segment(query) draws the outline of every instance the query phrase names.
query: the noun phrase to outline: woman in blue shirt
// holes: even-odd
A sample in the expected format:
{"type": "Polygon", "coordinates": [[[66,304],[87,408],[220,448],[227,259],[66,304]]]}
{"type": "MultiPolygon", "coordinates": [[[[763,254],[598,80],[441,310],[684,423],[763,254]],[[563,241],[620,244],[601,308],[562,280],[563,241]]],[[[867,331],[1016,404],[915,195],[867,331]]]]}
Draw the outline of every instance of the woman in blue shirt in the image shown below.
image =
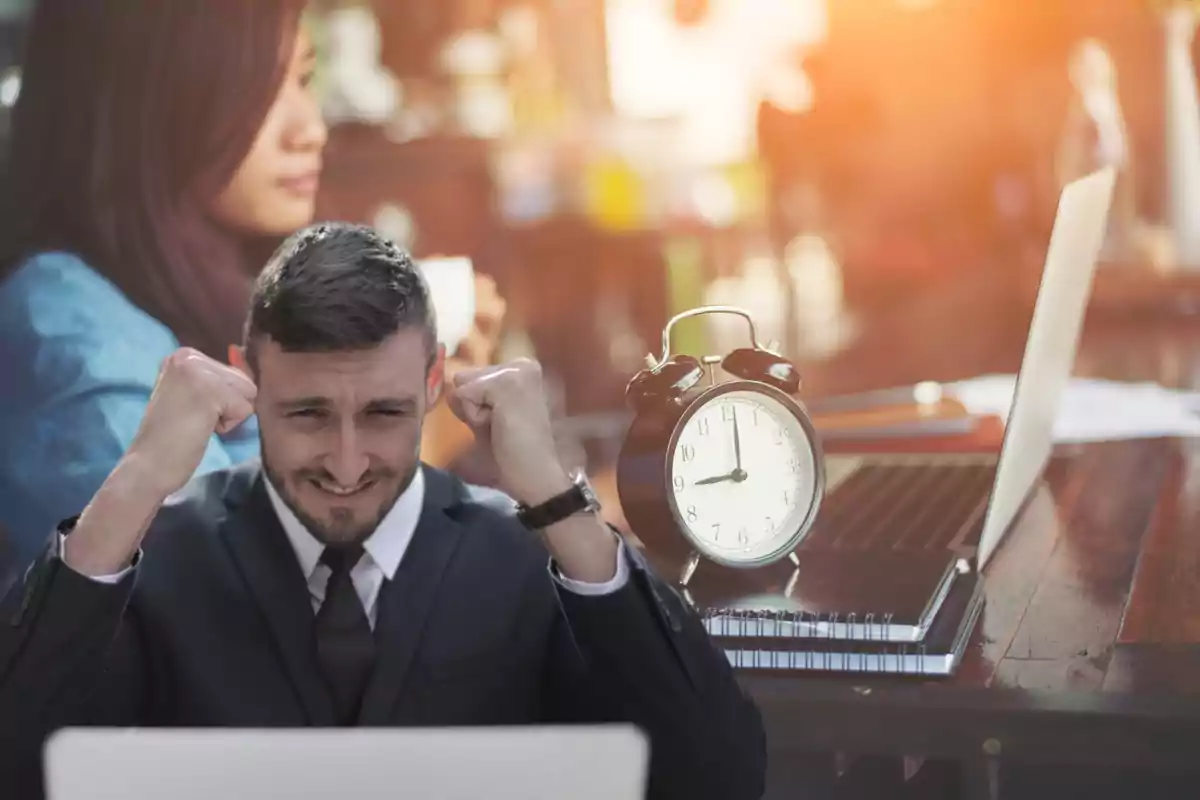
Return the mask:
{"type": "MultiPolygon", "coordinates": [[[[57,521],[82,509],[132,441],[163,359],[183,343],[222,359],[237,341],[253,276],[282,237],[311,222],[326,131],[309,84],[314,57],[302,24],[302,0],[38,0],[26,41],[22,88],[14,114],[3,192],[4,257],[0,262],[0,527],[7,530],[18,569],[36,554],[57,521]]],[[[227,436],[212,439],[200,471],[216,469],[258,455],[257,429],[253,421],[227,436]]]]}

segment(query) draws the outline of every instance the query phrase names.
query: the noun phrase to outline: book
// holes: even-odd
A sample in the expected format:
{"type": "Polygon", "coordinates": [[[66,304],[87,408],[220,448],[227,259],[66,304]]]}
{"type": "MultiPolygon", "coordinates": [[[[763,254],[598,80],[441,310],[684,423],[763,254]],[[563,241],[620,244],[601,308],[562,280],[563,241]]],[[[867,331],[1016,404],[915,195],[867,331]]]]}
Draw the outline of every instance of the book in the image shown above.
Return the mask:
{"type": "Polygon", "coordinates": [[[736,570],[702,563],[681,594],[695,608],[710,635],[729,638],[846,639],[861,641],[920,642],[925,636],[959,576],[970,571],[967,560],[948,550],[811,550],[803,548],[797,552],[799,567],[785,561],[754,570],[736,570]]]}
{"type": "Polygon", "coordinates": [[[799,639],[787,637],[714,637],[733,667],[740,669],[939,676],[951,676],[960,662],[984,605],[983,580],[976,572],[957,579],[924,639],[918,642],[864,641],[835,637],[799,639]]]}

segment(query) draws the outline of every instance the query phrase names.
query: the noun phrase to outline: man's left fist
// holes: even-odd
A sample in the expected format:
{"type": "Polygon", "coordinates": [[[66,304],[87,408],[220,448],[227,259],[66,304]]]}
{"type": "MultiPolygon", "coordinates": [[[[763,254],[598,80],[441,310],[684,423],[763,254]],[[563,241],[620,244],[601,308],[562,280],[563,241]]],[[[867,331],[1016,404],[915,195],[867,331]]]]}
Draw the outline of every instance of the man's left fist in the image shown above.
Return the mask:
{"type": "Polygon", "coordinates": [[[449,402],[456,415],[474,431],[478,439],[489,443],[506,488],[519,502],[536,505],[570,488],[571,482],[559,459],[555,442],[539,364],[529,359],[519,359],[508,363],[459,371],[453,376],[449,402]]]}

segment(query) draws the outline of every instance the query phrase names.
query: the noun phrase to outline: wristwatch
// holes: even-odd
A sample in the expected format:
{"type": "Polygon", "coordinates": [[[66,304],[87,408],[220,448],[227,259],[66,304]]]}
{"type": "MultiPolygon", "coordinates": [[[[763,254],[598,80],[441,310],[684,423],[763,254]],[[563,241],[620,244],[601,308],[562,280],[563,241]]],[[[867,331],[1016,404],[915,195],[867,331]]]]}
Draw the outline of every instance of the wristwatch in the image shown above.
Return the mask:
{"type": "Polygon", "coordinates": [[[571,473],[572,488],[533,507],[523,504],[518,504],[517,515],[518,520],[527,527],[536,530],[542,529],[582,512],[598,512],[601,506],[595,493],[583,470],[577,470],[571,473]]]}

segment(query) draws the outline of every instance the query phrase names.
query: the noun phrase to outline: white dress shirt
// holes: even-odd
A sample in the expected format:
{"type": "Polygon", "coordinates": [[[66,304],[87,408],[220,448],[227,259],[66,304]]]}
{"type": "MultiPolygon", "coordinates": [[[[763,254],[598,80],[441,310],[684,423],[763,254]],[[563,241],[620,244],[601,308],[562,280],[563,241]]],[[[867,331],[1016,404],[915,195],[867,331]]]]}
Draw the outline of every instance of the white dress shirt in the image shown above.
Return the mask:
{"type": "MultiPolygon", "coordinates": [[[[412,483],[400,496],[376,529],[363,543],[364,555],[351,572],[351,579],[372,627],[376,621],[378,596],[385,580],[391,580],[395,575],[415,532],[424,503],[425,487],[422,467],[418,467],[412,483]]],[[[306,580],[315,613],[324,601],[326,587],[331,570],[319,561],[325,546],[305,528],[264,474],[264,481],[271,504],[296,555],[298,564],[306,580]]],[[[624,587],[628,580],[628,571],[623,542],[619,542],[615,575],[608,582],[596,584],[572,580],[550,569],[553,579],[568,590],[581,595],[597,596],[612,593],[624,587]]],[[[135,567],[131,566],[118,573],[93,577],[97,582],[117,583],[135,567]]]]}

